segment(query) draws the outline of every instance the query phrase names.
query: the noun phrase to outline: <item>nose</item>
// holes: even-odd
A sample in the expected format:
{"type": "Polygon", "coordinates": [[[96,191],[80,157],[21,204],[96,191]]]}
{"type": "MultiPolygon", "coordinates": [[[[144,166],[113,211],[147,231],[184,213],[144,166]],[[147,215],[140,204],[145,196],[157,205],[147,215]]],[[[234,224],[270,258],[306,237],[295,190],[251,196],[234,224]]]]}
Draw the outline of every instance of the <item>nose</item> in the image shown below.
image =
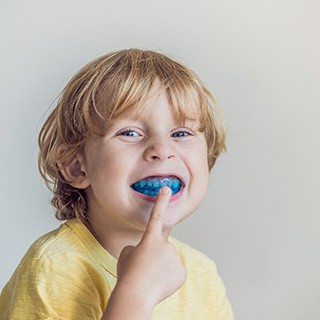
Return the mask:
{"type": "Polygon", "coordinates": [[[176,157],[176,153],[172,145],[172,142],[166,139],[154,139],[147,147],[144,153],[144,158],[148,161],[164,161],[168,159],[173,159],[176,157]]]}

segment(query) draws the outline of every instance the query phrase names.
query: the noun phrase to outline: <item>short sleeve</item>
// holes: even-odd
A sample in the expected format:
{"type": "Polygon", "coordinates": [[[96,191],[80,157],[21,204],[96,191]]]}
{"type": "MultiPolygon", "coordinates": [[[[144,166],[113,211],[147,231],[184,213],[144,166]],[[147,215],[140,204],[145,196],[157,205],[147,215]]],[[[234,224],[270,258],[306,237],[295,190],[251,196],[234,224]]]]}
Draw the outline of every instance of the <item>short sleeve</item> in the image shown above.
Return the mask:
{"type": "Polygon", "coordinates": [[[167,309],[174,310],[170,313],[175,315],[171,317],[167,317],[167,319],[178,319],[191,320],[195,319],[208,320],[234,320],[233,313],[226,291],[224,284],[219,275],[215,262],[201,252],[173,238],[169,239],[174,243],[179,253],[186,268],[188,275],[186,282],[174,295],[170,297],[159,307],[162,309],[157,312],[158,319],[163,319],[160,314],[165,313],[167,309]]]}
{"type": "Polygon", "coordinates": [[[107,297],[100,293],[107,291],[98,289],[106,282],[91,266],[84,261],[70,257],[70,259],[64,259],[65,263],[62,266],[58,261],[54,261],[47,259],[39,258],[31,260],[28,264],[21,264],[14,274],[11,280],[4,289],[1,295],[1,304],[0,311],[4,308],[4,314],[2,319],[8,319],[12,320],[19,319],[37,319],[71,320],[75,319],[79,320],[100,319],[106,304],[107,297]]]}
{"type": "Polygon", "coordinates": [[[233,320],[234,318],[232,309],[228,298],[227,297],[225,288],[224,284],[221,279],[216,270],[215,269],[214,275],[215,273],[215,278],[213,282],[214,284],[213,288],[214,304],[214,319],[217,320],[233,320]]]}

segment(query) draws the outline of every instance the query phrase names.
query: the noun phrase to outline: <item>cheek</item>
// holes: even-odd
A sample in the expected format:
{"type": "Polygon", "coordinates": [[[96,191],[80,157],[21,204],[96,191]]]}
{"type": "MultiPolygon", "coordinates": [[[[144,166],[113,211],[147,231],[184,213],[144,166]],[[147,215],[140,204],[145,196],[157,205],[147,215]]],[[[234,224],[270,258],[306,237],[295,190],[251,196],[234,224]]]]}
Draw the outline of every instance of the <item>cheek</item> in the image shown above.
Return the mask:
{"type": "Polygon", "coordinates": [[[200,175],[207,176],[209,173],[208,160],[207,147],[205,143],[203,142],[198,143],[200,144],[198,148],[195,148],[189,152],[188,153],[187,160],[189,168],[193,175],[196,173],[196,175],[200,175]]]}
{"type": "Polygon", "coordinates": [[[201,202],[204,198],[206,194],[208,188],[209,180],[209,174],[208,170],[198,168],[200,169],[198,170],[193,178],[193,188],[197,191],[194,191],[194,196],[196,197],[197,201],[197,202],[201,202]]]}
{"type": "Polygon", "coordinates": [[[90,169],[89,173],[90,179],[90,183],[93,191],[96,197],[103,201],[107,199],[112,202],[116,198],[120,201],[127,201],[128,178],[132,173],[134,169],[134,165],[135,161],[130,157],[123,156],[119,156],[115,157],[113,153],[111,155],[100,157],[90,163],[90,169]]]}
{"type": "Polygon", "coordinates": [[[209,179],[209,170],[206,149],[201,149],[193,153],[189,159],[189,163],[191,175],[191,187],[196,190],[194,195],[198,201],[202,201],[206,193],[208,187],[209,179]]]}

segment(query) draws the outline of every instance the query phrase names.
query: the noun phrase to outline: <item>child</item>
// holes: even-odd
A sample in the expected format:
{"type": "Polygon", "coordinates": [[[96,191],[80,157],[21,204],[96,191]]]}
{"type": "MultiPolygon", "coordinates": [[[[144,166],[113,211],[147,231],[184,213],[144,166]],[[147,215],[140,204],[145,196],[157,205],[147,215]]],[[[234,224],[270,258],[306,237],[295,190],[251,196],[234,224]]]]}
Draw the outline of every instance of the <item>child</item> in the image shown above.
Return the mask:
{"type": "Polygon", "coordinates": [[[207,189],[209,172],[224,147],[225,135],[224,128],[215,100],[192,71],[160,53],[131,49],[108,54],[90,63],[77,73],[67,85],[57,105],[43,126],[39,138],[40,151],[39,160],[40,172],[48,184],[52,183],[53,196],[52,203],[56,209],[56,218],[67,221],[55,230],[37,240],[30,248],[1,294],[0,305],[1,319],[139,319],[228,320],[233,319],[231,308],[213,262],[203,254],[169,236],[172,228],[195,211],[203,199],[207,189]],[[208,100],[213,102],[212,110],[208,100]]]}

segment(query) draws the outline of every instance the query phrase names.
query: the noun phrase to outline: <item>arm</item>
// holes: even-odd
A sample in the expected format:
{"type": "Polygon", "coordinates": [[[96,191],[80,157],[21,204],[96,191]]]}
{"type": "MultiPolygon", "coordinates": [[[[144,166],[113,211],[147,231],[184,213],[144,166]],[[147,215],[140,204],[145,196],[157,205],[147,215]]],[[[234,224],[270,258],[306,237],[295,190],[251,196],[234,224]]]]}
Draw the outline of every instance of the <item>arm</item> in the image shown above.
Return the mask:
{"type": "Polygon", "coordinates": [[[101,320],[149,320],[156,305],[169,296],[182,286],[186,278],[186,271],[178,254],[173,246],[168,242],[167,238],[171,230],[163,230],[163,222],[166,211],[171,195],[171,191],[169,187],[165,187],[160,190],[159,195],[152,210],[149,221],[141,241],[136,247],[127,247],[123,249],[118,261],[118,281],[111,295],[105,312],[101,320]]]}

